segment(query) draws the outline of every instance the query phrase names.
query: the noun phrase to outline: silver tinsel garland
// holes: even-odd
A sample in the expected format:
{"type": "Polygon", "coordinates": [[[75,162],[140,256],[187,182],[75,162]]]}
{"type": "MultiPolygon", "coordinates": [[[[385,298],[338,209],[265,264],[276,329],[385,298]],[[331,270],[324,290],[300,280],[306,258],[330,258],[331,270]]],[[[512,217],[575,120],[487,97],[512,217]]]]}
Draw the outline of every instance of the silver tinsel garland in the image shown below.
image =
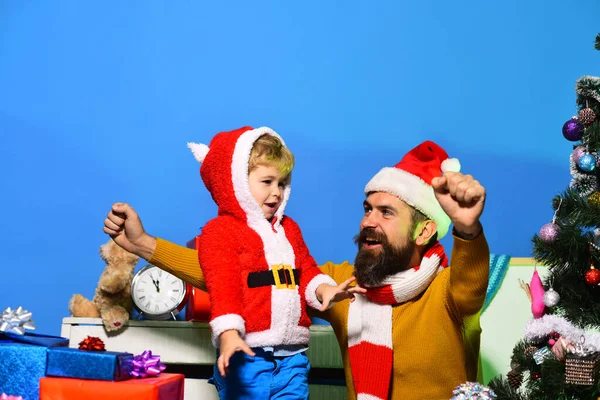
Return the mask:
{"type": "Polygon", "coordinates": [[[599,102],[600,102],[600,77],[588,76],[583,76],[576,81],[576,93],[581,96],[587,98],[592,98],[599,102]]]}
{"type": "Polygon", "coordinates": [[[600,334],[589,332],[577,327],[565,318],[555,315],[546,315],[540,318],[531,320],[525,325],[525,339],[529,341],[537,341],[545,339],[551,332],[555,332],[570,342],[575,343],[579,342],[582,335],[585,339],[585,343],[600,350],[600,334]]]}

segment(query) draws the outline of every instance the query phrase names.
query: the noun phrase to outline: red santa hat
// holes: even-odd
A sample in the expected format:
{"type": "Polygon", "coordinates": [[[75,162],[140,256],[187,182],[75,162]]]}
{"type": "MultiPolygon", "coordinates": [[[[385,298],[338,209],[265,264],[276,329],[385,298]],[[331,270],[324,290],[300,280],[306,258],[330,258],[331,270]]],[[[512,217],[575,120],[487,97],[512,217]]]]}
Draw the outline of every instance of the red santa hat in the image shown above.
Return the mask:
{"type": "Polygon", "coordinates": [[[434,194],[431,184],[433,178],[442,176],[443,172],[460,172],[460,164],[457,158],[449,158],[444,149],[432,141],[425,141],[408,152],[399,163],[392,167],[386,167],[380,170],[368,183],[365,188],[365,193],[378,192],[384,192],[394,195],[421,212],[436,222],[438,238],[445,236],[450,226],[450,219],[442,209],[434,194]]]}

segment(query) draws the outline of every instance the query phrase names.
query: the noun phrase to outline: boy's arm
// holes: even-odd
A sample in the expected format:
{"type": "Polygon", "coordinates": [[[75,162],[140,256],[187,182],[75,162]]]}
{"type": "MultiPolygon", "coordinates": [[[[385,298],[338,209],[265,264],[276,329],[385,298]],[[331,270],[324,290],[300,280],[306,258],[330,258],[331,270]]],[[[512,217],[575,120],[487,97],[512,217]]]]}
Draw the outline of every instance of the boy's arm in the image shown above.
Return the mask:
{"type": "Polygon", "coordinates": [[[489,262],[490,256],[488,244],[482,231],[479,235],[471,240],[466,240],[454,235],[454,244],[450,266],[450,275],[449,282],[448,299],[453,309],[459,318],[475,314],[481,309],[484,303],[487,290],[489,274],[489,262]]]}
{"type": "MultiPolygon", "coordinates": [[[[331,262],[328,262],[318,267],[322,273],[331,277],[338,284],[340,284],[353,276],[354,268],[347,260],[340,264],[335,264],[331,262]]],[[[332,322],[332,313],[335,313],[335,307],[334,307],[324,311],[319,311],[318,309],[308,308],[307,311],[310,317],[315,317],[323,319],[329,322],[332,322]]]]}
{"type": "Polygon", "coordinates": [[[237,330],[242,338],[245,334],[245,322],[242,316],[242,282],[241,271],[239,267],[239,241],[234,233],[231,222],[218,217],[205,225],[199,238],[198,259],[203,268],[204,276],[210,295],[211,315],[210,325],[215,346],[219,345],[219,335],[228,330],[237,330]]]}

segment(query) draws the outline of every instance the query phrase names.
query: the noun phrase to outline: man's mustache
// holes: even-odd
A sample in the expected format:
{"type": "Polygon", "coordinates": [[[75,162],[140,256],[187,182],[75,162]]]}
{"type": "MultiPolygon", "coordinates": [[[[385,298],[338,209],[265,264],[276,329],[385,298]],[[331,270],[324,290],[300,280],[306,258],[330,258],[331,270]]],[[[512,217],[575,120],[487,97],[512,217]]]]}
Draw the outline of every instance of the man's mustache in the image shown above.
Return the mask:
{"type": "Polygon", "coordinates": [[[377,242],[381,244],[387,244],[387,236],[383,232],[379,232],[372,228],[365,228],[360,231],[358,235],[354,236],[354,243],[361,247],[367,240],[377,242]]]}

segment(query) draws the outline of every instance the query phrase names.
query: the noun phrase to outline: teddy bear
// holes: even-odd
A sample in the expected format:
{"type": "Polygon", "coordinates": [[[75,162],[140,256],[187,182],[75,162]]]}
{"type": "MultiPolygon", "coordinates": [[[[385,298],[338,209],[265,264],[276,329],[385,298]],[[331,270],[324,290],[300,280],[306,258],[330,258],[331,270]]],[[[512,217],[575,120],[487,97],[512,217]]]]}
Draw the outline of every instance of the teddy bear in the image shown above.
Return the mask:
{"type": "Polygon", "coordinates": [[[122,328],[132,312],[131,284],[133,279],[133,271],[139,260],[139,257],[121,248],[110,238],[107,243],[100,246],[100,257],[106,262],[106,266],[100,277],[99,282],[96,288],[94,297],[91,301],[80,294],[74,294],[69,303],[69,311],[73,317],[82,317],[101,318],[106,331],[113,332],[122,328]]]}

